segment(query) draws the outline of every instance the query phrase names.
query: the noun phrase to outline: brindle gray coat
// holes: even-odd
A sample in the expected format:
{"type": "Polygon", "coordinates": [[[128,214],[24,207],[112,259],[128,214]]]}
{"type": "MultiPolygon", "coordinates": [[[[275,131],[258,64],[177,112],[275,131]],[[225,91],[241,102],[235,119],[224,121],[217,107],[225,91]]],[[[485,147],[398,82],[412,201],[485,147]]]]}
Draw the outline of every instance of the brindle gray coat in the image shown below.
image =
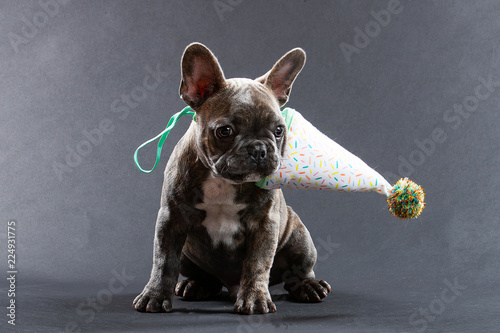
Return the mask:
{"type": "Polygon", "coordinates": [[[294,49],[282,57],[267,74],[255,80],[245,79],[225,79],[222,70],[213,54],[203,44],[193,43],[186,48],[181,62],[182,76],[180,95],[196,112],[196,119],[175,148],[166,166],[160,208],[156,223],[153,265],[150,280],[133,304],[137,310],[151,312],[172,311],[172,293],[187,299],[204,299],[219,293],[224,285],[235,302],[234,310],[239,313],[266,313],[276,311],[267,286],[285,282],[284,288],[296,299],[305,302],[321,301],[331,290],[327,282],[316,280],[313,270],[317,254],[309,233],[295,212],[286,204],[281,190],[262,190],[254,183],[278,169],[286,140],[285,124],[279,108],[287,101],[293,82],[305,63],[305,53],[300,49],[294,49]],[[188,278],[177,283],[179,273],[188,278]]]}

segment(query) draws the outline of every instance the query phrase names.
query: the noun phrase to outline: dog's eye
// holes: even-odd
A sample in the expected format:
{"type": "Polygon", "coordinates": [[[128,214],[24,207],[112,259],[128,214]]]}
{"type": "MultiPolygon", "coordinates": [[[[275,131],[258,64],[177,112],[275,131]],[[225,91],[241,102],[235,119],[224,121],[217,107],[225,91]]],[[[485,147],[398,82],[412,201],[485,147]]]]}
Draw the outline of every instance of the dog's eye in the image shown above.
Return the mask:
{"type": "Polygon", "coordinates": [[[276,138],[281,138],[283,135],[285,131],[284,132],[284,127],[282,126],[278,126],[275,131],[275,134],[276,138]]]}
{"type": "Polygon", "coordinates": [[[222,139],[231,139],[234,133],[233,129],[229,126],[223,126],[218,128],[217,128],[215,132],[217,138],[222,139]]]}

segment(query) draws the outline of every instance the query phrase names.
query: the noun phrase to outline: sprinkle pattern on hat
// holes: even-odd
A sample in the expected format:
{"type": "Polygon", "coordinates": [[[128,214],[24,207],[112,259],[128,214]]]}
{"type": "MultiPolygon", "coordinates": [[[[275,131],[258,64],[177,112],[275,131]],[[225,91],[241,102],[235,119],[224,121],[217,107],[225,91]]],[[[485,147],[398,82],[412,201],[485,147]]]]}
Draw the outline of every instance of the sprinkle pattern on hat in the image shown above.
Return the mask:
{"type": "Polygon", "coordinates": [[[299,112],[294,111],[292,122],[288,132],[284,156],[281,168],[273,174],[265,178],[261,184],[263,189],[272,189],[283,188],[328,190],[346,192],[365,192],[374,191],[387,196],[392,192],[392,186],[377,172],[361,160],[321,132],[310,123],[299,113],[299,112]]]}

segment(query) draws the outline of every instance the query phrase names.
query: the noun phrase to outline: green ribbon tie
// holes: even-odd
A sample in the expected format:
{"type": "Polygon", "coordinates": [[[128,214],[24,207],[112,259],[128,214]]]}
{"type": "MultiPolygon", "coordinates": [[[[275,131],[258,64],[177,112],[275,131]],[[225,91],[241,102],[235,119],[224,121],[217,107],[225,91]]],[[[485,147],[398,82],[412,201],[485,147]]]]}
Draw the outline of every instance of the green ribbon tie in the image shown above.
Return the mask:
{"type": "Polygon", "coordinates": [[[139,170],[145,173],[151,173],[156,167],[159,162],[161,154],[162,147],[164,142],[168,136],[168,135],[173,128],[181,117],[187,114],[189,115],[193,115],[193,120],[195,120],[195,113],[191,107],[187,106],[182,110],[171,117],[166,127],[163,131],[153,138],[145,142],[137,148],[134,154],[134,160],[136,165],[139,170]],[[158,141],[156,160],[154,165],[152,169],[148,170],[144,170],[139,164],[137,155],[139,150],[148,144],[154,141],[160,137],[159,143],[158,141]]]}

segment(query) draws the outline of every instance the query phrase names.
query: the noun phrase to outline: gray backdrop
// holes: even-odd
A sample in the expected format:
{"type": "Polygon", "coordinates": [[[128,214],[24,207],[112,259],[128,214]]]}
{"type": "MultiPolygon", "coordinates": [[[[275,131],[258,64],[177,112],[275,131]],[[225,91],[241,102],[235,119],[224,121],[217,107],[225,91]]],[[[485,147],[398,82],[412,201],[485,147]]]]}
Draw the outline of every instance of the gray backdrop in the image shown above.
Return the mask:
{"type": "MultiPolygon", "coordinates": [[[[298,329],[306,322],[311,331],[343,327],[348,331],[463,331],[492,329],[498,324],[500,251],[499,203],[500,103],[500,1],[330,1],[310,0],[298,1],[230,0],[205,1],[2,1],[0,5],[0,132],[1,244],[6,244],[7,221],[16,221],[18,312],[18,329],[60,331],[71,318],[84,330],[111,330],[120,322],[120,329],[154,330],[173,320],[168,315],[142,316],[131,309],[130,302],[148,280],[151,267],[153,234],[165,162],[190,121],[184,118],[168,137],[158,169],[149,176],[138,171],[131,159],[136,147],[162,130],[171,115],[185,106],[178,96],[181,54],[188,43],[201,41],[217,55],[227,77],[256,77],[262,75],[289,49],[300,46],[307,52],[307,64],[295,83],[288,105],[300,111],[308,120],[392,181],[407,175],[425,188],[428,206],[418,220],[397,221],[388,212],[382,195],[286,190],[285,195],[310,231],[318,249],[317,277],[328,280],[336,292],[320,305],[300,305],[282,301],[296,321],[276,314],[256,322],[259,330],[298,329]],[[133,278],[124,291],[113,293],[114,301],[91,320],[75,310],[82,300],[103,290],[116,272],[124,272],[133,278]],[[319,318],[296,316],[307,309],[316,312],[327,308],[329,315],[319,318]],[[45,302],[45,316],[34,317],[40,306],[29,301],[45,302]],[[98,326],[107,320],[112,305],[115,324],[98,326]],[[67,312],[63,320],[58,314],[61,303],[67,312]],[[62,295],[66,303],[46,295],[62,295]],[[444,298],[447,287],[454,299],[444,298]],[[416,314],[421,308],[432,315],[416,314]]],[[[217,313],[180,314],[178,329],[188,331],[194,316],[208,329],[234,331],[242,326],[232,327],[231,302],[224,302],[229,327],[210,326],[217,313]]],[[[138,156],[145,167],[153,166],[154,145],[138,156]]],[[[210,311],[211,303],[182,304],[178,306],[210,311]]],[[[2,285],[2,300],[6,296],[7,284],[2,285]]]]}

